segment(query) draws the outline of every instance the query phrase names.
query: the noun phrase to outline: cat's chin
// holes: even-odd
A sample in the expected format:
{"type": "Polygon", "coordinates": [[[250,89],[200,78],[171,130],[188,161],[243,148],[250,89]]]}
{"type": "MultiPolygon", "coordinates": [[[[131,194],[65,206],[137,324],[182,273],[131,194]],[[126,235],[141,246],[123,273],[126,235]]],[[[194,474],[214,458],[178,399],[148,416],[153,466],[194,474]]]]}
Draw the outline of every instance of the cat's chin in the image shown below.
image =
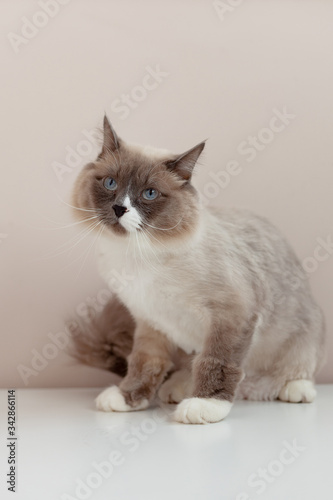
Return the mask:
{"type": "Polygon", "coordinates": [[[105,226],[108,230],[109,234],[120,236],[127,236],[131,233],[126,229],[117,221],[113,223],[111,223],[105,224],[105,226]]]}

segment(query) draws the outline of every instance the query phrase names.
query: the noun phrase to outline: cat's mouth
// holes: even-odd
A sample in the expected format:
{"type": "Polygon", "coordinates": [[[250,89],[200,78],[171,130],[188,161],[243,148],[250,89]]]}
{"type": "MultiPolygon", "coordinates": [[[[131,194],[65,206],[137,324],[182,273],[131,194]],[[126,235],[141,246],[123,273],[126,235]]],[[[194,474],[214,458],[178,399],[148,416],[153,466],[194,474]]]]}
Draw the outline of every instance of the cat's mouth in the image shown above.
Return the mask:
{"type": "Polygon", "coordinates": [[[110,230],[119,235],[128,235],[132,233],[139,232],[143,231],[144,229],[143,225],[134,225],[129,223],[123,222],[125,221],[118,218],[116,219],[107,219],[109,220],[102,219],[103,224],[110,230]]]}
{"type": "Polygon", "coordinates": [[[109,222],[107,225],[117,234],[125,235],[129,233],[128,232],[122,224],[121,224],[119,220],[114,220],[113,222],[109,222]]]}

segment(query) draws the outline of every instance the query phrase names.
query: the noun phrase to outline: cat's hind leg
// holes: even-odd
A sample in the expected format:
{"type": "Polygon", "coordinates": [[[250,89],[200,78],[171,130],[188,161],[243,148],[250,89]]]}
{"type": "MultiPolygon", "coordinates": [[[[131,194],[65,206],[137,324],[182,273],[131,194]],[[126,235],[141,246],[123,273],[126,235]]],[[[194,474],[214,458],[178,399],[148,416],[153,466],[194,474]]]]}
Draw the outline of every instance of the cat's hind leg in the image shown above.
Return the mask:
{"type": "Polygon", "coordinates": [[[262,374],[256,376],[246,377],[238,387],[236,398],[239,399],[245,399],[257,401],[270,401],[278,399],[285,402],[298,403],[302,402],[307,403],[313,402],[316,395],[316,391],[312,380],[304,378],[289,380],[285,377],[280,377],[276,374],[275,376],[262,374]]]}
{"type": "Polygon", "coordinates": [[[170,375],[162,384],[158,392],[159,399],[164,403],[171,404],[175,404],[180,402],[184,399],[192,394],[193,390],[192,368],[192,364],[194,357],[192,354],[185,353],[181,348],[177,348],[172,357],[175,366],[175,370],[170,375]]]}
{"type": "Polygon", "coordinates": [[[295,403],[310,403],[314,401],[316,394],[316,390],[314,384],[311,380],[300,379],[298,380],[292,380],[286,383],[279,393],[278,397],[281,401],[295,403]]]}
{"type": "Polygon", "coordinates": [[[316,395],[316,391],[313,380],[315,375],[322,365],[325,360],[325,322],[323,314],[319,307],[315,305],[312,310],[308,321],[309,325],[304,325],[303,329],[295,334],[289,342],[288,347],[284,352],[280,353],[280,359],[281,373],[285,374],[284,380],[278,395],[278,399],[286,402],[297,403],[310,403],[314,401],[316,395]]]}
{"type": "Polygon", "coordinates": [[[294,329],[295,321],[290,324],[291,329],[287,333],[283,341],[277,342],[282,336],[279,330],[267,330],[259,338],[258,344],[253,346],[245,363],[244,370],[247,375],[238,388],[238,397],[243,399],[260,400],[271,400],[278,399],[285,402],[296,403],[310,403],[315,399],[316,393],[314,382],[315,375],[322,365],[325,359],[325,324],[323,315],[320,309],[311,302],[301,318],[297,320],[297,330],[294,329]]]}
{"type": "Polygon", "coordinates": [[[191,373],[189,369],[184,369],[178,370],[172,373],[170,377],[163,383],[158,392],[158,396],[162,402],[170,404],[180,403],[184,399],[190,396],[192,392],[192,384],[191,373]]]}

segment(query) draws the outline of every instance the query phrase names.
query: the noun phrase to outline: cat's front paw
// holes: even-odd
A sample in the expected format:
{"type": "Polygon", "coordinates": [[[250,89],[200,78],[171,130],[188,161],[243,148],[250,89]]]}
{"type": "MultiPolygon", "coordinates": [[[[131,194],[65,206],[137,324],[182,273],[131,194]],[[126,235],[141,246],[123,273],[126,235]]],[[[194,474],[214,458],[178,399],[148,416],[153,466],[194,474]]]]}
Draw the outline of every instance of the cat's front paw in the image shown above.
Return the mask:
{"type": "Polygon", "coordinates": [[[140,402],[137,406],[131,406],[127,404],[123,395],[118,386],[111,386],[103,391],[96,399],[96,405],[97,409],[103,411],[108,412],[112,411],[123,412],[134,411],[144,409],[148,407],[149,402],[145,399],[140,402]]]}
{"type": "Polygon", "coordinates": [[[157,393],[161,401],[165,403],[172,404],[178,403],[182,401],[186,397],[190,396],[192,387],[191,375],[188,370],[181,370],[174,372],[166,382],[165,381],[157,393]]]}
{"type": "Polygon", "coordinates": [[[218,422],[226,417],[230,411],[232,406],[231,402],[224,400],[220,400],[213,398],[198,398],[194,397],[183,400],[177,407],[174,414],[174,419],[180,423],[193,424],[201,424],[218,422]]]}

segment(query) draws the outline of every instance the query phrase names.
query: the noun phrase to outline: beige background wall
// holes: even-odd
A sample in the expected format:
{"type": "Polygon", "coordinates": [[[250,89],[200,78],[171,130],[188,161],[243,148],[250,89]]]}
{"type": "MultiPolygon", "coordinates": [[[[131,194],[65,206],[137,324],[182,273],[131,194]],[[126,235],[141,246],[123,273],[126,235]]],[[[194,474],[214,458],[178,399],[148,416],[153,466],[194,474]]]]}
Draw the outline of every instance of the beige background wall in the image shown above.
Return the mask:
{"type": "Polygon", "coordinates": [[[27,387],[105,385],[111,377],[97,370],[76,366],[65,353],[60,343],[64,321],[76,311],[83,315],[88,301],[100,307],[105,295],[92,256],[85,253],[93,238],[80,241],[80,226],[65,227],[73,223],[67,201],[79,168],[97,151],[86,134],[100,124],[104,110],[108,113],[118,133],[130,141],[153,144],[180,152],[209,137],[202,164],[194,183],[211,203],[247,207],[270,218],[288,236],[308,271],[314,294],[326,312],[329,339],[328,362],[318,380],[333,383],[333,306],[333,249],[326,243],[332,238],[333,130],[333,3],[329,1],[246,1],[226,0],[217,7],[210,1],[106,1],[80,0],[49,2],[1,0],[0,4],[1,92],[0,280],[1,334],[1,386],[25,386],[17,367],[33,370],[26,377],[27,387]],[[212,178],[218,173],[219,184],[212,178]]]}

